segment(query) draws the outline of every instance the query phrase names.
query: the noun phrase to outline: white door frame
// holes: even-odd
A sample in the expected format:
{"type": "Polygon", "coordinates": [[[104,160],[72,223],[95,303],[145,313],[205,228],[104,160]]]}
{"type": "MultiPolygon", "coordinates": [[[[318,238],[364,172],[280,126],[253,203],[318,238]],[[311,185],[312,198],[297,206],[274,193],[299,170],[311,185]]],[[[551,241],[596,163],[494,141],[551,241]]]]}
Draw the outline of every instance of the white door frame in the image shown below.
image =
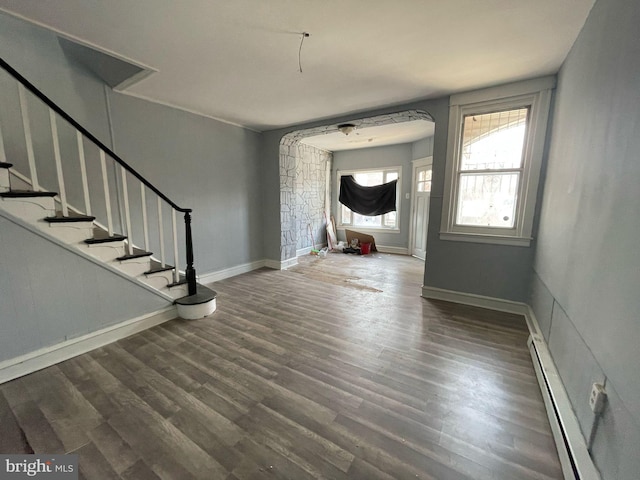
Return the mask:
{"type": "Polygon", "coordinates": [[[415,213],[416,187],[416,175],[417,169],[429,165],[433,166],[433,156],[429,156],[421,158],[412,161],[411,197],[410,218],[410,226],[408,250],[408,255],[413,255],[415,236],[415,221],[414,217],[415,213]]]}

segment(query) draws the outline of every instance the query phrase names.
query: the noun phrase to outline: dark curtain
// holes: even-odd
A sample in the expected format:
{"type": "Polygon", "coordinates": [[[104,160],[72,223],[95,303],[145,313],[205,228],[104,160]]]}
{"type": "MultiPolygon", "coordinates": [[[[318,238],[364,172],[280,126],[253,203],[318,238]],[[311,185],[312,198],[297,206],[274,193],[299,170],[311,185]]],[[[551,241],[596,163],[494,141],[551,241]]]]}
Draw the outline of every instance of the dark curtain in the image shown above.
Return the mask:
{"type": "Polygon", "coordinates": [[[397,179],[381,185],[368,187],[359,185],[351,175],[347,176],[341,176],[339,201],[353,211],[359,214],[367,216],[375,216],[384,214],[396,210],[396,193],[397,179]]]}

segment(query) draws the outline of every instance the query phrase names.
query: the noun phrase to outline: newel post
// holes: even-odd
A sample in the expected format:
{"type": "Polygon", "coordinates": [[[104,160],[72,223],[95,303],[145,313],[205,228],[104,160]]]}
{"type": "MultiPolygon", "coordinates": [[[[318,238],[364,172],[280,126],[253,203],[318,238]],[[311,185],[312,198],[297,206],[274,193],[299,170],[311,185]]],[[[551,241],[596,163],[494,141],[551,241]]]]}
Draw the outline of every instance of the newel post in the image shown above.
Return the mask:
{"type": "Polygon", "coordinates": [[[185,224],[186,250],[187,265],[186,270],[186,278],[188,286],[188,295],[195,295],[197,290],[196,285],[196,272],[194,268],[194,262],[193,247],[191,225],[191,217],[190,212],[186,212],[184,216],[185,224]]]}

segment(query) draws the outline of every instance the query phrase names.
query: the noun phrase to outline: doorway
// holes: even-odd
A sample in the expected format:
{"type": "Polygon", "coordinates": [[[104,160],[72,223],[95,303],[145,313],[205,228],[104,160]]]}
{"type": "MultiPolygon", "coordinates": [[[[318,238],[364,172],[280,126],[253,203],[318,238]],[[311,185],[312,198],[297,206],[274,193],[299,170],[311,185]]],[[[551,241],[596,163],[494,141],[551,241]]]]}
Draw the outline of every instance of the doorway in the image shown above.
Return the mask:
{"type": "Polygon", "coordinates": [[[433,156],[413,160],[412,188],[411,223],[411,229],[409,251],[411,255],[420,259],[425,260],[426,256],[430,196],[432,179],[432,174],[433,156]]]}

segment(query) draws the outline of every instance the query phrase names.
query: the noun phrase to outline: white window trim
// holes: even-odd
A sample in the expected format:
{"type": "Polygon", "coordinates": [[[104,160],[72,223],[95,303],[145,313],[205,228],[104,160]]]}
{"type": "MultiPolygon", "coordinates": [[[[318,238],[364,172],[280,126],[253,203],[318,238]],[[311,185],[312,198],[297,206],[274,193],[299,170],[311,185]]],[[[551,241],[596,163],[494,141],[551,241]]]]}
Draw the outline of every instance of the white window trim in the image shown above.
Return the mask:
{"type": "Polygon", "coordinates": [[[522,246],[530,245],[540,173],[552,91],[555,86],[556,77],[552,76],[451,96],[450,100],[449,123],[442,219],[441,224],[440,239],[467,242],[522,246]],[[465,115],[489,113],[494,111],[513,109],[523,107],[530,107],[530,119],[528,123],[522,176],[518,194],[516,210],[516,220],[514,228],[493,228],[455,224],[457,193],[457,169],[459,160],[463,119],[465,115]]]}
{"type": "Polygon", "coordinates": [[[374,167],[362,169],[338,170],[336,175],[337,185],[336,191],[337,193],[337,217],[336,230],[354,229],[377,233],[400,233],[400,222],[401,198],[402,186],[401,182],[402,178],[402,166],[387,166],[383,167],[374,167]],[[347,175],[354,175],[358,173],[378,172],[379,171],[398,171],[398,176],[396,190],[396,227],[391,228],[377,227],[371,227],[356,225],[352,225],[342,224],[342,205],[339,201],[340,187],[340,177],[347,175]]]}

